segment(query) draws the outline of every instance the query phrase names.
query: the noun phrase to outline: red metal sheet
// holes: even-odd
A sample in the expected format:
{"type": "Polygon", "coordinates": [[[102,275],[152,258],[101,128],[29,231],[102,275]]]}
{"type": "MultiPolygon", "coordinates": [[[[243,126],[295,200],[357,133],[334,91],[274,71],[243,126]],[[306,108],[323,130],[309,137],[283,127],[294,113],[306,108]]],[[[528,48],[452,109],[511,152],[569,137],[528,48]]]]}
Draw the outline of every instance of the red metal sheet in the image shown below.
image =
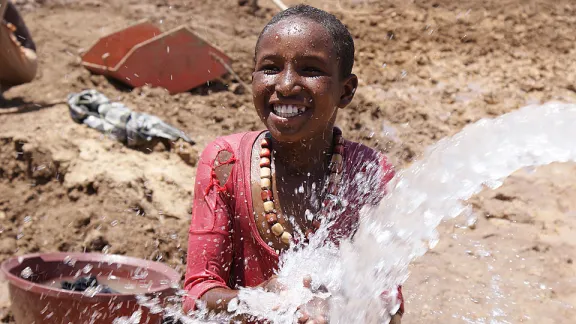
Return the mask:
{"type": "Polygon", "coordinates": [[[171,94],[186,91],[222,76],[227,72],[226,65],[231,64],[231,59],[223,53],[192,32],[189,28],[183,26],[161,34],[159,29],[150,23],[141,23],[101,38],[92,48],[83,55],[83,65],[94,73],[107,75],[133,87],[147,85],[166,88],[171,94]]]}

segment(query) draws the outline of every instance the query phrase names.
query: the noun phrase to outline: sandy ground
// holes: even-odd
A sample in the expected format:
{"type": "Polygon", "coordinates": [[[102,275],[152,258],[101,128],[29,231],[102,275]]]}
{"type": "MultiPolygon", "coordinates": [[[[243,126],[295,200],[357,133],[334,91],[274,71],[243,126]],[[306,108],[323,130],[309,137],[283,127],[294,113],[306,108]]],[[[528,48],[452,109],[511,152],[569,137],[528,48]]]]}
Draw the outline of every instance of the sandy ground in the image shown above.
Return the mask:
{"type": "MultiPolygon", "coordinates": [[[[42,251],[104,251],[166,262],[183,272],[186,252],[187,229],[197,153],[215,136],[261,128],[248,96],[231,77],[191,92],[171,96],[158,89],[130,89],[113,85],[103,77],[91,75],[79,65],[79,55],[99,37],[145,18],[157,23],[164,31],[185,23],[234,59],[233,68],[246,83],[250,80],[253,49],[258,32],[277,9],[268,1],[261,1],[262,8],[254,14],[230,0],[189,1],[185,0],[75,0],[18,1],[38,45],[41,69],[35,82],[9,90],[0,105],[0,262],[11,255],[42,251]],[[70,93],[93,87],[137,110],[152,113],[186,131],[198,144],[168,152],[157,149],[149,153],[128,149],[72,121],[62,100],[70,93]]],[[[307,2],[336,13],[348,25],[357,42],[356,70],[361,85],[354,103],[340,114],[338,122],[347,137],[386,151],[399,169],[414,160],[425,147],[483,117],[494,117],[531,103],[559,100],[576,103],[575,41],[576,5],[568,0],[409,1],[313,0],[307,2]]],[[[499,190],[483,192],[472,200],[479,221],[474,228],[461,228],[462,219],[441,225],[441,240],[437,247],[415,264],[405,288],[407,306],[404,323],[573,323],[576,316],[576,267],[574,263],[576,243],[576,165],[555,164],[534,171],[514,173],[499,190]]],[[[11,322],[5,290],[0,282],[0,322],[11,322]]]]}

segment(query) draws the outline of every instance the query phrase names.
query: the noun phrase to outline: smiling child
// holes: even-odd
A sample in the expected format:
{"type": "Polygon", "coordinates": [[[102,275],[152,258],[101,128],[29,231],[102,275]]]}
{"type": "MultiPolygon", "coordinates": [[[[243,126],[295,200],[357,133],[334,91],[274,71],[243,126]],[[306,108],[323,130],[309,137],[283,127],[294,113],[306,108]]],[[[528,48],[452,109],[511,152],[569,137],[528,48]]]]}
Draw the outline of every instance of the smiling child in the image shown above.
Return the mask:
{"type": "MultiPolygon", "coordinates": [[[[359,81],[352,71],[354,60],[354,43],[349,31],[335,16],[303,4],[278,13],[262,30],[255,49],[255,67],[252,84],[254,106],[266,130],[236,134],[219,138],[207,146],[201,156],[198,166],[189,242],[185,288],[188,292],[185,310],[195,309],[197,301],[205,303],[210,310],[226,311],[228,302],[237,296],[239,287],[260,287],[270,291],[278,291],[281,287],[274,274],[278,267],[279,255],[292,244],[304,244],[328,216],[336,223],[331,229],[331,238],[335,243],[354,234],[358,221],[360,208],[378,203],[384,194],[385,185],[394,175],[392,168],[381,154],[364,145],[346,140],[335,124],[337,112],[351,103],[359,81]]],[[[299,321],[311,323],[327,322],[327,318],[304,313],[299,321]]],[[[403,302],[392,320],[399,323],[403,308],[403,302]]]]}

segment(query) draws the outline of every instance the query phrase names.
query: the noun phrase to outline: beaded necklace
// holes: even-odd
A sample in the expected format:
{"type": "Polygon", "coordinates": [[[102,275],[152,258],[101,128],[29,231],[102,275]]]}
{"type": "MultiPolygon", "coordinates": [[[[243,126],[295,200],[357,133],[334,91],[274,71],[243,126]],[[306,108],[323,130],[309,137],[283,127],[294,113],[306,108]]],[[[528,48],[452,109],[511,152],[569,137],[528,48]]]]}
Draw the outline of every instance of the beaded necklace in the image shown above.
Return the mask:
{"type": "MultiPolygon", "coordinates": [[[[260,174],[261,196],[265,213],[266,220],[273,234],[280,239],[281,242],[288,245],[292,242],[293,238],[292,234],[285,230],[284,226],[278,222],[278,212],[275,207],[272,189],[272,181],[271,158],[272,160],[271,142],[268,136],[261,140],[260,161],[260,174]]],[[[334,142],[332,155],[329,167],[328,181],[325,182],[324,191],[327,195],[322,204],[322,207],[329,208],[337,202],[336,196],[342,176],[343,166],[343,141],[341,132],[338,128],[334,128],[334,142]]],[[[307,229],[305,233],[305,239],[308,240],[313,233],[320,228],[321,224],[319,220],[313,218],[312,223],[312,229],[307,229]]]]}

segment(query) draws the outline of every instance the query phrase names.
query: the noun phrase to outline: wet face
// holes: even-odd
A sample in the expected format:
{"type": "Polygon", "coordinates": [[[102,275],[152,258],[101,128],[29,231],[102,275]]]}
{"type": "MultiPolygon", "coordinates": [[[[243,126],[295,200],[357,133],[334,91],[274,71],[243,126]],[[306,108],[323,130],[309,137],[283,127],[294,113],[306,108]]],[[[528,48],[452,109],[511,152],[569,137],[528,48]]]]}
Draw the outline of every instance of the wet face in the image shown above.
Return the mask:
{"type": "Polygon", "coordinates": [[[263,34],[257,49],[253,85],[254,104],[258,114],[274,138],[281,142],[296,142],[324,135],[332,131],[338,108],[343,108],[349,104],[353,97],[357,84],[356,76],[352,75],[344,78],[340,75],[339,60],[334,49],[332,38],[323,26],[313,21],[299,18],[288,18],[274,25],[263,34]]]}

